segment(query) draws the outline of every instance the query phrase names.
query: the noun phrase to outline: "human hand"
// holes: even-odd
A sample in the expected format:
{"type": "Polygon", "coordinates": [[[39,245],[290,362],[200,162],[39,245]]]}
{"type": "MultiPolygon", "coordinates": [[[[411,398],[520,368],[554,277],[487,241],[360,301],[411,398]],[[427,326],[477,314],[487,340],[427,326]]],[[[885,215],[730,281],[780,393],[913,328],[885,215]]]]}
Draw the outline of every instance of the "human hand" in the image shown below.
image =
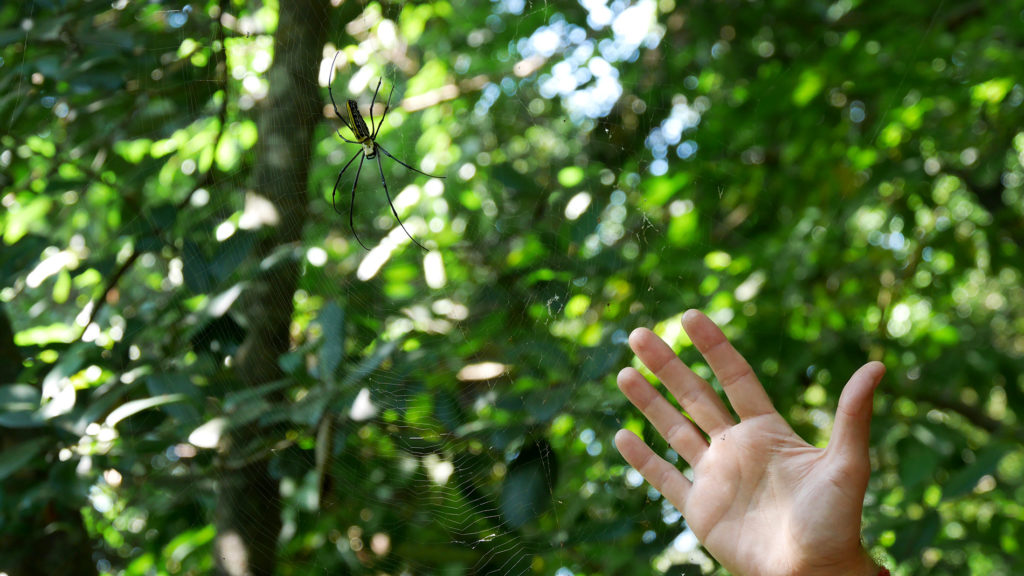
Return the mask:
{"type": "Polygon", "coordinates": [[[886,370],[880,362],[870,362],[855,372],[842,391],[828,448],[814,448],[799,437],[776,410],[748,363],[729,343],[719,328],[699,311],[689,310],[682,316],[683,327],[714,372],[740,420],[738,424],[709,384],[691,371],[659,337],[643,327],[632,332],[628,342],[639,358],[666,386],[692,421],[671,405],[635,368],[625,368],[618,375],[618,386],[693,470],[692,482],[632,433],[621,429],[614,440],[624,459],[681,512],[690,528],[712,556],[731,572],[743,576],[847,576],[875,576],[879,569],[866,554],[860,542],[862,504],[870,473],[868,446],[873,392],[886,370]]]}

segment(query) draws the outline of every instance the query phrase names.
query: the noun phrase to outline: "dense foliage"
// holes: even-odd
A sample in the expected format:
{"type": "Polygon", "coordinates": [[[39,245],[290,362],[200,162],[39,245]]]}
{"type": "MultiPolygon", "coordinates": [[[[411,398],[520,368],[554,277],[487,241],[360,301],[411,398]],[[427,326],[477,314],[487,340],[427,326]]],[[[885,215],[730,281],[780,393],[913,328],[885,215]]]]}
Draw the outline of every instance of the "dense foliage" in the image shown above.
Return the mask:
{"type": "Polygon", "coordinates": [[[277,574],[709,574],[722,572],[680,535],[686,524],[631,474],[610,443],[623,425],[667,449],[615,389],[614,374],[631,360],[623,336],[639,324],[654,328],[708,374],[677,324],[682,310],[698,306],[719,322],[761,375],[778,408],[810,442],[824,443],[845,377],[867,359],[882,359],[890,369],[877,398],[864,540],[900,574],[1020,574],[1024,504],[1024,193],[1024,2],[694,1],[583,2],[438,0],[413,3],[307,0],[285,3],[33,0],[0,5],[0,572],[15,574],[235,574],[224,553],[229,532],[277,574]],[[357,101],[368,119],[377,77],[384,80],[373,114],[395,87],[380,141],[401,160],[446,179],[424,178],[385,158],[382,166],[397,212],[428,253],[411,243],[392,215],[374,159],[363,164],[352,220],[369,251],[349,231],[350,167],[332,203],[338,172],[360,148],[344,143],[328,95],[357,101]]]}

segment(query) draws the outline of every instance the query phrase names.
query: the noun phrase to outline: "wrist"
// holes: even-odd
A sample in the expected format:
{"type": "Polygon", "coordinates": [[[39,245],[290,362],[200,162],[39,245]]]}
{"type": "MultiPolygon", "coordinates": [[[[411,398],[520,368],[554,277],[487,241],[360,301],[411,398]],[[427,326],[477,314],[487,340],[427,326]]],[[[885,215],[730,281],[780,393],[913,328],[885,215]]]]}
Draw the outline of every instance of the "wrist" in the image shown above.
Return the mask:
{"type": "Polygon", "coordinates": [[[891,576],[889,570],[882,567],[873,560],[864,551],[858,559],[850,559],[841,563],[837,563],[826,569],[821,567],[810,570],[801,570],[795,573],[805,576],[891,576]]]}

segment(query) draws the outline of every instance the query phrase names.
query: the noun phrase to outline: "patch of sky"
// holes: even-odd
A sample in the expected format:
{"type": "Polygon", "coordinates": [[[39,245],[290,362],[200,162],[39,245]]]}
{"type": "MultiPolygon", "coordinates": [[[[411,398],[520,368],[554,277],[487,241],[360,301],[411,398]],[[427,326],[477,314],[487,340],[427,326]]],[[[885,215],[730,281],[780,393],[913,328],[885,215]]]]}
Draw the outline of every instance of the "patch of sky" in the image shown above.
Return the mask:
{"type": "Polygon", "coordinates": [[[501,13],[517,15],[521,14],[525,8],[526,4],[526,0],[492,0],[492,3],[497,5],[497,12],[501,13]]]}
{"type": "Polygon", "coordinates": [[[668,117],[657,126],[652,129],[645,142],[655,159],[649,169],[654,176],[664,174],[668,167],[666,158],[670,147],[675,147],[676,155],[683,159],[689,159],[697,153],[697,143],[690,139],[680,143],[685,132],[694,129],[699,125],[701,117],[700,112],[684,97],[677,97],[668,117]]]}
{"type": "Polygon", "coordinates": [[[484,88],[481,95],[476,104],[474,109],[474,113],[479,116],[485,116],[493,104],[494,104],[501,93],[501,89],[497,84],[489,83],[484,88]]]}
{"type": "Polygon", "coordinates": [[[885,233],[875,230],[868,233],[868,240],[870,244],[877,246],[896,252],[905,249],[907,244],[905,236],[900,232],[885,233]]]}
{"type": "Polygon", "coordinates": [[[170,27],[175,29],[183,27],[187,23],[190,12],[191,13],[192,9],[191,5],[186,5],[179,11],[171,11],[167,16],[167,22],[170,27]]]}
{"type": "Polygon", "coordinates": [[[623,93],[616,63],[636,61],[641,47],[652,49],[660,43],[664,30],[656,21],[657,6],[654,0],[642,0],[632,3],[622,0],[580,0],[581,5],[587,10],[587,25],[593,32],[610,28],[611,36],[598,41],[592,38],[585,28],[567,22],[561,14],[554,14],[548,23],[517,43],[518,53],[525,58],[537,57],[549,59],[561,53],[563,59],[551,66],[551,72],[539,76],[540,94],[546,98],[560,97],[574,122],[607,116],[623,93]]]}

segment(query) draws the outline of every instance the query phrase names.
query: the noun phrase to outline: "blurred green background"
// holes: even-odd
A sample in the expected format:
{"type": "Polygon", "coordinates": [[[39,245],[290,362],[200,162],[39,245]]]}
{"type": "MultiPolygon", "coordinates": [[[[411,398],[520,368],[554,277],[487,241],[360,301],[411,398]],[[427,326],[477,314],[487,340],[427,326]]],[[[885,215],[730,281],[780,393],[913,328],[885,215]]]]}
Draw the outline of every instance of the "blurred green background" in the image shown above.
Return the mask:
{"type": "Polygon", "coordinates": [[[629,426],[670,457],[672,453],[614,387],[615,372],[632,361],[624,339],[633,326],[655,327],[701,374],[711,374],[679,329],[679,314],[690,306],[707,311],[752,363],[784,416],[811,443],[826,444],[838,395],[848,376],[867,359],[881,359],[890,368],[876,398],[864,540],[898,574],[1024,574],[1024,431],[1018,421],[1024,399],[1024,2],[943,2],[595,0],[201,2],[32,0],[0,6],[0,571],[14,576],[68,574],[683,575],[724,573],[695,543],[678,514],[625,465],[610,442],[616,429],[629,426]],[[359,148],[341,141],[326,87],[332,78],[336,101],[355,100],[369,121],[374,86],[384,80],[372,113],[379,123],[387,93],[395,92],[378,140],[403,162],[446,179],[429,179],[383,159],[394,208],[427,253],[412,245],[391,214],[374,161],[363,165],[352,218],[369,252],[357,245],[347,223],[354,166],[340,179],[336,213],[331,200],[339,170],[359,148]]]}

